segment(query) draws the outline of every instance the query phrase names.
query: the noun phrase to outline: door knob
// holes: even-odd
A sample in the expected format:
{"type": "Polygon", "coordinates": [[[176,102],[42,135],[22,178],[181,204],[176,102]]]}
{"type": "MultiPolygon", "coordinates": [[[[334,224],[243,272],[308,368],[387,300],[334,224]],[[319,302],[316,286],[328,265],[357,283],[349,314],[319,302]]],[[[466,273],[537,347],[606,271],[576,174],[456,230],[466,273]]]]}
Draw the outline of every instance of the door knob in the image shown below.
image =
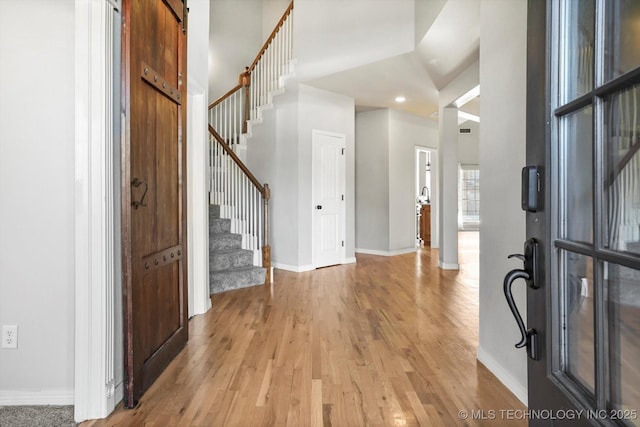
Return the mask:
{"type": "Polygon", "coordinates": [[[316,208],[317,210],[321,210],[323,208],[322,205],[317,205],[316,208]]]}

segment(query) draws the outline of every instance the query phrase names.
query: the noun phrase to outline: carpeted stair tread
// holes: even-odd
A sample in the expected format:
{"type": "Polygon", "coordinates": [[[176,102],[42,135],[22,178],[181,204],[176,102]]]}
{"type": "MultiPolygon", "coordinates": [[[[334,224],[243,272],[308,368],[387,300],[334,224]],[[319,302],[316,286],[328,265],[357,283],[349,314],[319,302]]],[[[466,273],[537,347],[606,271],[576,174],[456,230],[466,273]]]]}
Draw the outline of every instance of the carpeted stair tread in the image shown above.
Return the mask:
{"type": "Polygon", "coordinates": [[[226,233],[230,233],[231,223],[231,219],[219,218],[210,218],[210,232],[214,234],[226,233]]]}
{"type": "Polygon", "coordinates": [[[228,233],[212,233],[209,240],[210,248],[210,252],[221,250],[240,249],[242,244],[242,237],[240,234],[228,233]]]}
{"type": "Polygon", "coordinates": [[[254,257],[253,252],[254,251],[241,249],[231,249],[227,250],[221,250],[212,252],[210,266],[210,271],[226,270],[226,269],[238,267],[252,266],[254,257]]]}
{"type": "Polygon", "coordinates": [[[253,251],[242,249],[243,235],[230,233],[231,219],[221,219],[221,207],[217,205],[209,205],[209,223],[210,279],[210,293],[213,294],[235,289],[264,284],[266,276],[266,269],[253,266],[254,255],[253,251]]]}
{"type": "Polygon", "coordinates": [[[209,210],[209,216],[210,220],[212,219],[216,219],[220,218],[220,205],[210,205],[209,210]]]}
{"type": "Polygon", "coordinates": [[[230,290],[237,289],[264,284],[266,276],[266,269],[264,268],[251,266],[246,266],[244,267],[238,267],[215,271],[211,272],[210,277],[210,293],[212,294],[224,292],[230,290]]]}

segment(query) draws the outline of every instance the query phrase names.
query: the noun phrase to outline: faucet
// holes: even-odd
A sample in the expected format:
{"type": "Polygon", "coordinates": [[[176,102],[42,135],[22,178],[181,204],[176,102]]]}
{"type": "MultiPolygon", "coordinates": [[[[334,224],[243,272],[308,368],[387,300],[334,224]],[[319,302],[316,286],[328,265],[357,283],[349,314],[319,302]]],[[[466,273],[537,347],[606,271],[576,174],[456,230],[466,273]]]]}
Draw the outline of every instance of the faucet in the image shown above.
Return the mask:
{"type": "Polygon", "coordinates": [[[424,186],[422,189],[421,194],[423,196],[425,196],[425,191],[426,189],[427,203],[430,203],[430,193],[428,187],[424,186]]]}

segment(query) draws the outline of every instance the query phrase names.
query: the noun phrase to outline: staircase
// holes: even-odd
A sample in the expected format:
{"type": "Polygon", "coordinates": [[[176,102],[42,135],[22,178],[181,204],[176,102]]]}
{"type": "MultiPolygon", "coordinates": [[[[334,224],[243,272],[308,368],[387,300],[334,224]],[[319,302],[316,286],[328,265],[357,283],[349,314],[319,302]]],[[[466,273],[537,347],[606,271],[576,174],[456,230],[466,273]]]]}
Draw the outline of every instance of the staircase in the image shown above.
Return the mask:
{"type": "Polygon", "coordinates": [[[292,65],[293,3],[291,3],[251,65],[247,67],[239,76],[238,84],[209,106],[210,158],[211,183],[210,196],[210,293],[213,294],[260,284],[269,284],[271,280],[269,233],[269,210],[270,190],[269,185],[260,183],[243,162],[241,158],[246,152],[248,138],[251,134],[251,126],[259,124],[262,120],[262,110],[270,106],[273,96],[283,91],[284,78],[291,73],[292,65]]]}
{"type": "Polygon", "coordinates": [[[265,283],[266,277],[266,268],[254,266],[254,254],[252,250],[242,249],[242,234],[231,233],[231,219],[225,218],[220,218],[220,205],[211,205],[209,211],[210,280],[210,293],[214,294],[226,291],[265,283]]]}

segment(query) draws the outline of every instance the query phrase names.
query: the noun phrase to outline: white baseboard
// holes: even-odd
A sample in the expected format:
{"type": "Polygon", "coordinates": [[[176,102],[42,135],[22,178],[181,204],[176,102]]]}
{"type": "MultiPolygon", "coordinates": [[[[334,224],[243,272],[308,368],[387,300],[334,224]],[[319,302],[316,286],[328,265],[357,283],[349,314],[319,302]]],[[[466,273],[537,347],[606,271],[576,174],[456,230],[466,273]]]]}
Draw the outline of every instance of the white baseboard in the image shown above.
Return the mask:
{"type": "Polygon", "coordinates": [[[461,268],[460,267],[458,263],[444,263],[440,261],[438,261],[438,267],[444,270],[458,270],[461,268]]]}
{"type": "Polygon", "coordinates": [[[272,264],[273,268],[275,268],[293,272],[304,272],[313,270],[316,268],[312,265],[307,265],[297,266],[280,263],[274,262],[272,264]]]}
{"type": "Polygon", "coordinates": [[[116,404],[116,405],[123,400],[124,396],[124,382],[120,382],[120,383],[116,385],[114,393],[114,400],[116,404]]]}
{"type": "MultiPolygon", "coordinates": [[[[305,272],[315,270],[315,265],[307,265],[297,266],[280,263],[275,262],[271,264],[273,268],[294,272],[305,272]]],[[[344,264],[357,263],[355,256],[351,258],[347,258],[341,263],[344,264]]]]}
{"type": "Polygon", "coordinates": [[[410,253],[414,253],[418,250],[414,247],[413,248],[409,248],[391,251],[369,250],[371,249],[356,248],[354,252],[358,253],[381,256],[393,256],[405,254],[410,253]]]}
{"type": "Polygon", "coordinates": [[[52,390],[0,390],[0,406],[13,406],[36,405],[74,405],[74,389],[54,389],[52,390]]]}
{"type": "Polygon", "coordinates": [[[528,406],[528,392],[527,387],[519,382],[496,361],[491,355],[479,347],[477,355],[477,360],[479,361],[490,371],[526,406],[528,406]]]}

